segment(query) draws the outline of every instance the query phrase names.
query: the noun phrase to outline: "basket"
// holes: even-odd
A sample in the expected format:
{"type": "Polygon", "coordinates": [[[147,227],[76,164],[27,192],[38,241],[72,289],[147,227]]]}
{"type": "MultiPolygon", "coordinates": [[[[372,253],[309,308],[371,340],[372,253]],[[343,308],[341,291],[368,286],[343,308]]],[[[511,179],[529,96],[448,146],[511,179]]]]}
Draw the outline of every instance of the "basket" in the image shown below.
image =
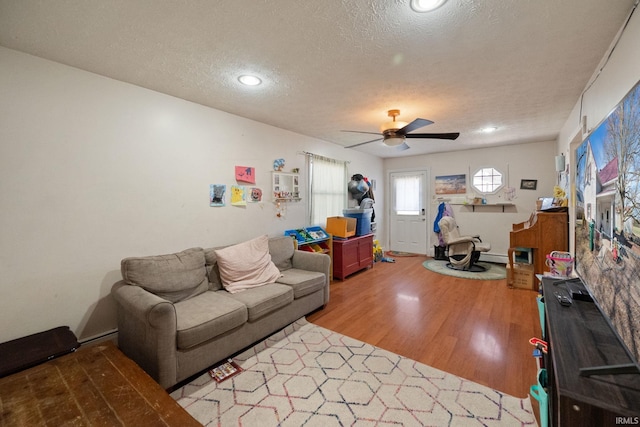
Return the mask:
{"type": "Polygon", "coordinates": [[[544,300],[542,296],[538,296],[536,299],[539,313],[539,317],[541,328],[542,333],[542,337],[545,338],[545,305],[544,300]]]}
{"type": "Polygon", "coordinates": [[[574,260],[572,256],[569,252],[553,251],[546,256],[546,264],[550,269],[551,275],[556,276],[561,276],[566,277],[571,275],[573,271],[573,264],[574,260]]]}
{"type": "Polygon", "coordinates": [[[530,395],[536,399],[539,403],[540,421],[540,427],[549,427],[549,408],[548,397],[547,393],[545,389],[547,386],[547,373],[545,368],[538,370],[537,384],[530,386],[530,395]]]}
{"type": "Polygon", "coordinates": [[[356,231],[357,219],[353,218],[341,217],[328,217],[326,224],[326,231],[331,234],[335,237],[343,238],[347,238],[355,235],[356,231]]]}

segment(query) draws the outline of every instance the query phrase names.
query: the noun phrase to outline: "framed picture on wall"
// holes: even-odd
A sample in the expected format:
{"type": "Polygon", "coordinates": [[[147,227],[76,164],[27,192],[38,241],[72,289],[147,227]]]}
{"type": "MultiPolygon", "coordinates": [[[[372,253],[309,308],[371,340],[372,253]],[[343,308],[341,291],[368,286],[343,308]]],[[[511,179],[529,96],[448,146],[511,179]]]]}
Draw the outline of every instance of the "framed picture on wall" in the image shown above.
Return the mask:
{"type": "Polygon", "coordinates": [[[436,176],[435,181],[435,193],[439,195],[448,194],[466,194],[466,174],[457,174],[459,175],[436,176]]]}
{"type": "Polygon", "coordinates": [[[527,179],[522,179],[521,182],[520,189],[529,190],[536,190],[537,186],[537,180],[527,179]]]}

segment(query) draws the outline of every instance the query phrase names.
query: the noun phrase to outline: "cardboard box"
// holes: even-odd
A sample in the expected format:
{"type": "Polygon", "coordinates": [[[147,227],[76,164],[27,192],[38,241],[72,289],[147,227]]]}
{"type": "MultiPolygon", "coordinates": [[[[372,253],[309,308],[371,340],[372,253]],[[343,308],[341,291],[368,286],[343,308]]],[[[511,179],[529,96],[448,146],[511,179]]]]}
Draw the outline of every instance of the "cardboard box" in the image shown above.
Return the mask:
{"type": "Polygon", "coordinates": [[[347,238],[355,235],[356,231],[357,219],[355,218],[341,217],[328,217],[327,219],[326,228],[325,226],[327,232],[335,237],[347,238]]]}
{"type": "Polygon", "coordinates": [[[509,284],[515,288],[525,289],[532,290],[537,290],[535,287],[535,283],[534,266],[530,264],[515,264],[512,272],[509,264],[506,265],[507,273],[507,280],[509,284]]]}

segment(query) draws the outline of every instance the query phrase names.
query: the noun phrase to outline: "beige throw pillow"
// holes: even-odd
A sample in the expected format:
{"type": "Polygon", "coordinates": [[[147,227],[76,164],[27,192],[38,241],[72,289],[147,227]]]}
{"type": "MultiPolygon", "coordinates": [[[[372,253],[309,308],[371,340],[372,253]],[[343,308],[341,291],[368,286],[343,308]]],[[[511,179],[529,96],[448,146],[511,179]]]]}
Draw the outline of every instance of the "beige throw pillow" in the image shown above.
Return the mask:
{"type": "Polygon", "coordinates": [[[274,283],[281,275],[281,273],[272,261],[269,253],[268,236],[265,235],[246,242],[216,250],[215,251],[221,279],[224,287],[229,293],[236,293],[250,288],[264,285],[270,283],[274,283]]]}

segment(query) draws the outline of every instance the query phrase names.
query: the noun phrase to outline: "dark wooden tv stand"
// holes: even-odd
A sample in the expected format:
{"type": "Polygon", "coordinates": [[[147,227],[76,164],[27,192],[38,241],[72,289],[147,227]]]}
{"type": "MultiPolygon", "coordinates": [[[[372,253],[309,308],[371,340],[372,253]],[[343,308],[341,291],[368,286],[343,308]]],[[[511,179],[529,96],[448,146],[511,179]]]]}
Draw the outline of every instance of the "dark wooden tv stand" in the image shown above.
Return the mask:
{"type": "Polygon", "coordinates": [[[562,284],[554,285],[557,281],[543,277],[543,291],[545,303],[546,329],[549,350],[544,360],[548,378],[549,416],[550,426],[612,426],[628,424],[640,425],[640,374],[595,375],[589,376],[581,375],[581,369],[596,367],[626,365],[633,364],[633,361],[601,312],[594,302],[573,300],[571,306],[565,308],[557,301],[553,291],[564,289],[562,284]]]}

